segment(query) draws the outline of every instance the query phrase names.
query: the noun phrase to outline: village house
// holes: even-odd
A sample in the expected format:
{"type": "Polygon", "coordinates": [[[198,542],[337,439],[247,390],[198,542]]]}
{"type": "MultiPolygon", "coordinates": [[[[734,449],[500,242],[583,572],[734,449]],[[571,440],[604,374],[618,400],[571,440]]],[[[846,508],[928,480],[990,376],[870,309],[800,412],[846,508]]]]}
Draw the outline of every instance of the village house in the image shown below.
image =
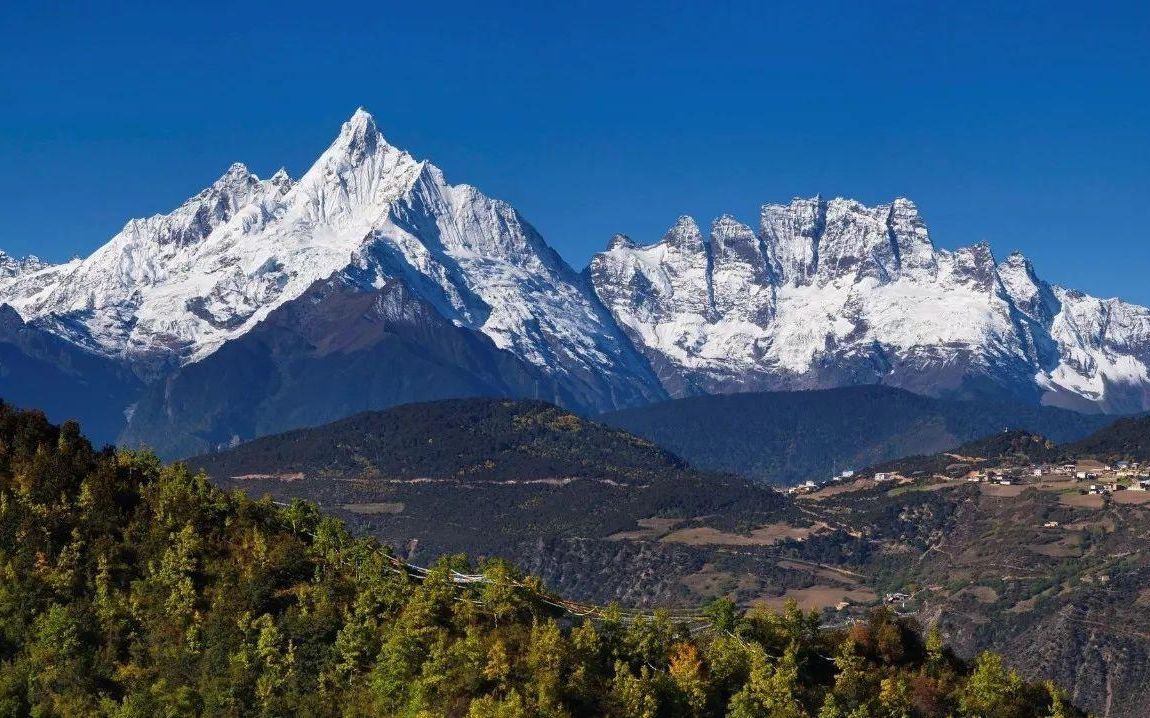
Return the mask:
{"type": "Polygon", "coordinates": [[[821,487],[817,483],[811,480],[808,480],[798,485],[788,489],[788,493],[795,494],[803,494],[812,492],[821,487]]]}

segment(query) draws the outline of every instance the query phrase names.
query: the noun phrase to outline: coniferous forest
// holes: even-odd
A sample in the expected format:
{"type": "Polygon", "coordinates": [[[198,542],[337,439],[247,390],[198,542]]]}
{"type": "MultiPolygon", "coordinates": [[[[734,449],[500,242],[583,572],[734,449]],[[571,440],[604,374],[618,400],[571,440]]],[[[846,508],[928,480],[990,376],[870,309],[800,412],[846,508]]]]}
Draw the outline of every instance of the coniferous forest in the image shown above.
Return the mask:
{"type": "Polygon", "coordinates": [[[706,608],[707,622],[680,623],[667,611],[644,616],[612,607],[586,620],[563,610],[537,582],[499,561],[471,567],[463,556],[444,559],[424,575],[406,569],[372,539],[353,537],[339,521],[303,502],[282,506],[222,491],[180,465],[162,465],[152,454],[93,448],[74,422],[53,427],[41,414],[0,406],[0,716],[467,716],[473,718],[535,716],[684,716],[862,718],[954,715],[993,718],[1079,715],[1053,686],[1026,683],[991,653],[964,664],[945,648],[937,632],[920,633],[916,624],[882,609],[861,622],[830,629],[792,605],[779,614],[720,601],[706,608]],[[455,572],[483,572],[486,581],[458,583],[455,572]]]}

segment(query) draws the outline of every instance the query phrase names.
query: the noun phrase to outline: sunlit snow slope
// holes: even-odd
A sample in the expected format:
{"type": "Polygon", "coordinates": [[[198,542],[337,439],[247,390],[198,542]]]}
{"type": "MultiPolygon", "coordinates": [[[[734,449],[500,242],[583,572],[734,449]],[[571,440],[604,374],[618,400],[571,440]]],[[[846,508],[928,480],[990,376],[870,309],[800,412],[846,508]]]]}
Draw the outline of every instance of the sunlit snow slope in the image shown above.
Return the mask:
{"type": "Polygon", "coordinates": [[[725,216],[715,221],[706,239],[691,217],[681,217],[659,243],[641,246],[619,235],[591,263],[589,272],[599,297],[655,366],[665,387],[674,395],[750,390],[816,388],[865,383],[884,383],[934,395],[1020,398],[1092,411],[1136,411],[1150,408],[1150,310],[1114,299],[1101,300],[1042,282],[1022,254],[1013,254],[999,264],[985,243],[951,252],[934,247],[916,205],[905,199],[871,208],[851,200],[815,198],[762,207],[758,231],[725,216]]]}
{"type": "Polygon", "coordinates": [[[586,284],[508,204],[488,198],[469,185],[449,185],[438,168],[386,143],[369,113],[359,109],[343,127],[336,140],[297,182],[282,172],[262,181],[241,164],[235,164],[218,180],[170,214],[130,221],[119,234],[84,261],[30,271],[12,271],[0,284],[0,301],[10,304],[25,318],[95,352],[127,360],[152,379],[173,367],[203,360],[228,342],[246,334],[279,307],[303,295],[313,284],[339,274],[375,290],[400,281],[454,324],[481,332],[496,345],[562,382],[594,385],[586,399],[595,409],[630,404],[664,396],[643,358],[637,353],[586,284]]]}

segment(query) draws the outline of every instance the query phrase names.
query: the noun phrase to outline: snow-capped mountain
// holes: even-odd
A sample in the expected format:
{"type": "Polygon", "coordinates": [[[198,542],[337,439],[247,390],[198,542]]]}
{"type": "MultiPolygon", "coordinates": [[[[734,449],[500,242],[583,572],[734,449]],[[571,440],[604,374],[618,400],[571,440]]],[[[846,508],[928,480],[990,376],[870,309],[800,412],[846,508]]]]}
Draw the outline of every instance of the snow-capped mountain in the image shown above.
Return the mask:
{"type": "Polygon", "coordinates": [[[15,258],[0,249],[0,282],[14,279],[23,275],[39,271],[52,266],[33,255],[22,258],[15,258]]]}
{"type": "MultiPolygon", "coordinates": [[[[406,401],[464,395],[538,397],[590,412],[643,404],[669,395],[886,383],[933,395],[1009,397],[1111,413],[1150,408],[1150,311],[1115,300],[1097,299],[1043,282],[1020,254],[998,263],[986,244],[950,252],[934,247],[916,207],[905,199],[871,209],[851,200],[808,199],[763,207],[757,230],[727,216],[714,221],[708,237],[685,216],[656,244],[642,246],[618,235],[582,275],[571,269],[512,207],[467,185],[450,185],[437,167],[387,143],[369,114],[359,109],[308,171],[294,181],[284,170],[262,180],[240,163],[170,213],[134,220],[91,256],[57,265],[0,254],[0,305],[10,305],[3,349],[27,377],[80,376],[79,366],[99,365],[99,380],[74,382],[105,409],[110,395],[125,403],[99,419],[109,427],[123,414],[122,441],[160,446],[172,456],[406,401]]],[[[20,394],[6,385],[0,370],[0,397],[20,394]]]]}
{"type": "Polygon", "coordinates": [[[176,366],[204,360],[228,342],[245,335],[278,308],[300,297],[315,283],[341,273],[365,288],[379,289],[398,280],[455,325],[482,333],[498,348],[510,352],[544,375],[565,383],[584,405],[597,408],[634,403],[663,395],[647,366],[585,283],[508,204],[488,198],[469,185],[449,185],[438,168],[388,144],[367,112],[359,109],[344,126],[336,140],[297,182],[282,171],[263,181],[240,164],[171,213],[130,221],[119,234],[85,260],[17,276],[0,284],[0,301],[14,307],[23,317],[97,353],[126,360],[151,379],[176,366]]]}
{"type": "Polygon", "coordinates": [[[1113,299],[1101,300],[1043,282],[1019,253],[998,264],[985,243],[950,252],[934,246],[916,206],[905,198],[872,208],[851,200],[815,198],[762,207],[758,231],[725,216],[714,222],[707,240],[691,218],[682,216],[659,242],[641,246],[620,235],[613,238],[606,251],[595,256],[588,270],[597,294],[649,359],[671,395],[769,389],[820,388],[847,384],[885,383],[935,395],[1017,398],[1095,411],[1134,411],[1150,408],[1150,310],[1113,299]]]}

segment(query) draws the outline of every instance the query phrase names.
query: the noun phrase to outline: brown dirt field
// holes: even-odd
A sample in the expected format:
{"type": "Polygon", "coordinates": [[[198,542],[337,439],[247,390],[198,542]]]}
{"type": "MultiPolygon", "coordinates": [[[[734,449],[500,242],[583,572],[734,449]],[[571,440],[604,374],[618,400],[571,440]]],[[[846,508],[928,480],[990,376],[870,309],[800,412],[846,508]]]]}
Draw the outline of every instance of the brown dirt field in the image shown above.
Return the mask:
{"type": "Polygon", "coordinates": [[[1136,603],[1137,605],[1146,606],[1150,606],[1150,588],[1145,588],[1140,591],[1136,603]]]}
{"type": "Polygon", "coordinates": [[[405,504],[401,502],[379,502],[373,503],[343,504],[339,507],[345,510],[357,514],[365,515],[376,514],[399,514],[404,510],[405,504]]]}
{"type": "Polygon", "coordinates": [[[798,500],[819,500],[840,494],[858,491],[871,488],[877,484],[871,479],[861,479],[848,483],[828,486],[815,492],[797,495],[798,500]]]}
{"type": "Polygon", "coordinates": [[[1103,508],[1105,503],[1103,495],[1094,495],[1069,494],[1061,496],[1060,500],[1062,504],[1079,508],[1084,508],[1099,509],[1103,508]]]}
{"type": "Polygon", "coordinates": [[[1076,462],[1077,470],[1094,471],[1098,471],[1104,469],[1106,465],[1102,462],[1095,460],[1083,459],[1076,462]]]}
{"type": "Polygon", "coordinates": [[[986,484],[980,484],[979,488],[982,495],[998,498],[1013,498],[1022,494],[1029,487],[1025,485],[1008,485],[986,484]]]}
{"type": "Polygon", "coordinates": [[[820,522],[811,527],[795,527],[785,523],[775,523],[756,528],[748,535],[730,533],[707,527],[686,528],[674,531],[662,537],[660,541],[681,543],[692,545],[721,545],[736,546],[771,545],[787,538],[804,539],[812,534],[827,529],[826,525],[820,522]]]}
{"type": "Polygon", "coordinates": [[[1058,590],[1057,587],[1051,587],[1036,595],[1024,600],[1018,602],[1013,606],[1007,610],[1007,612],[1016,614],[1028,612],[1034,609],[1039,600],[1056,594],[1058,590]]]}
{"type": "Polygon", "coordinates": [[[877,596],[870,588],[845,589],[841,587],[837,587],[822,585],[817,585],[806,588],[788,590],[783,596],[758,599],[753,603],[765,605],[775,610],[781,609],[787,600],[791,598],[795,599],[803,610],[810,611],[834,606],[843,601],[855,603],[867,603],[877,600],[877,596]]]}
{"type": "Polygon", "coordinates": [[[963,485],[963,481],[945,480],[940,482],[927,484],[912,482],[913,481],[900,482],[898,486],[887,493],[888,496],[895,495],[903,495],[912,491],[918,492],[923,491],[939,491],[954,488],[963,485]],[[909,487],[899,492],[900,487],[909,487]]]}
{"type": "Polygon", "coordinates": [[[276,480],[286,482],[299,481],[304,479],[305,475],[301,472],[293,473],[271,474],[248,474],[229,477],[239,481],[253,480],[276,480]]]}
{"type": "Polygon", "coordinates": [[[1108,533],[1114,532],[1118,526],[1112,517],[1105,517],[1097,520],[1084,520],[1064,525],[1065,530],[1083,531],[1095,528],[1101,528],[1108,533]]]}
{"type": "Polygon", "coordinates": [[[683,519],[651,517],[640,519],[636,522],[641,528],[637,530],[618,532],[609,536],[608,540],[652,540],[657,539],[670,531],[677,525],[682,523],[683,519]]]}
{"type": "Polygon", "coordinates": [[[1028,612],[1034,609],[1038,599],[1038,595],[1033,597],[1020,601],[1006,611],[1014,614],[1028,612]]]}
{"type": "Polygon", "coordinates": [[[972,586],[963,589],[954,594],[954,598],[958,599],[965,595],[969,595],[979,602],[985,604],[994,604],[999,598],[997,593],[993,588],[986,586],[972,586]]]}
{"type": "Polygon", "coordinates": [[[1082,552],[1078,545],[1077,537],[1072,540],[1064,540],[1048,544],[1028,546],[1029,550],[1041,555],[1056,558],[1062,558],[1077,557],[1081,556],[1082,552]]]}
{"type": "Polygon", "coordinates": [[[961,455],[947,452],[943,455],[954,459],[957,461],[965,463],[972,463],[986,461],[985,457],[974,457],[961,455]]]}
{"type": "Polygon", "coordinates": [[[735,576],[728,572],[719,571],[711,564],[705,564],[699,571],[682,577],[679,581],[690,590],[697,594],[709,597],[726,593],[736,582],[735,576]]]}
{"type": "Polygon", "coordinates": [[[861,586],[860,577],[845,571],[803,562],[804,563],[784,559],[777,562],[780,567],[806,572],[821,579],[843,584],[853,588],[861,586]]]}
{"type": "Polygon", "coordinates": [[[1140,505],[1150,503],[1150,491],[1137,491],[1125,490],[1123,491],[1115,492],[1112,497],[1115,503],[1129,505],[1140,505]]]}
{"type": "Polygon", "coordinates": [[[684,520],[676,518],[669,518],[651,517],[637,520],[637,524],[645,528],[657,531],[669,531],[684,520]]]}
{"type": "Polygon", "coordinates": [[[1033,485],[1040,490],[1049,490],[1060,491],[1067,488],[1075,483],[1070,477],[1061,478],[1055,477],[1047,477],[1033,485]]]}

